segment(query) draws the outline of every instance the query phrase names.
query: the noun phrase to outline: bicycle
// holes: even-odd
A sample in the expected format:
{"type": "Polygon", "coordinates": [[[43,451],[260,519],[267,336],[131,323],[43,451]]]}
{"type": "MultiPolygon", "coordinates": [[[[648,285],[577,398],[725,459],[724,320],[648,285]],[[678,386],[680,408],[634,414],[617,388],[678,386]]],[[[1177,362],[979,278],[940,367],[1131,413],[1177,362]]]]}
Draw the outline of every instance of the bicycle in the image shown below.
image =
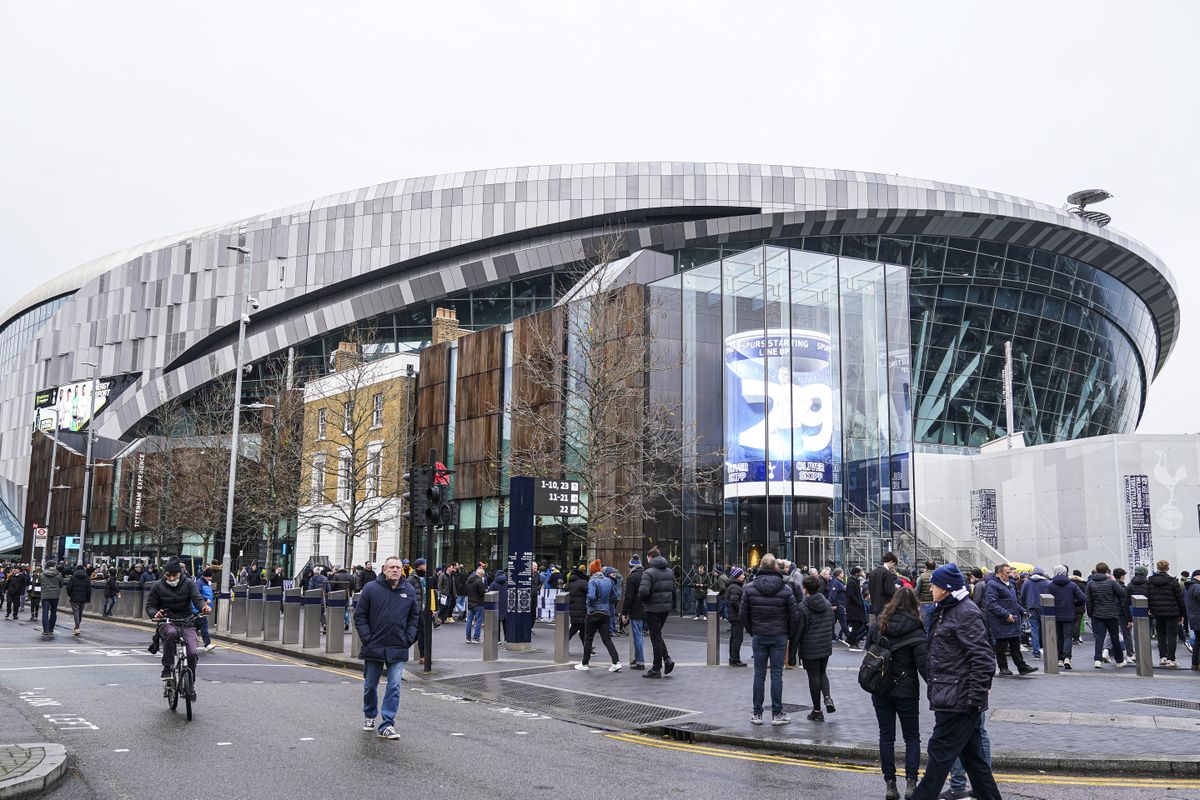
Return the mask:
{"type": "Polygon", "coordinates": [[[177,626],[179,634],[175,644],[174,662],[171,668],[171,677],[164,688],[164,695],[172,712],[176,712],[180,697],[184,698],[186,718],[190,722],[193,717],[192,705],[197,699],[195,688],[195,676],[193,670],[188,666],[186,645],[183,633],[185,627],[194,627],[197,616],[193,615],[186,618],[165,618],[160,621],[159,628],[166,624],[173,624],[177,626]]]}

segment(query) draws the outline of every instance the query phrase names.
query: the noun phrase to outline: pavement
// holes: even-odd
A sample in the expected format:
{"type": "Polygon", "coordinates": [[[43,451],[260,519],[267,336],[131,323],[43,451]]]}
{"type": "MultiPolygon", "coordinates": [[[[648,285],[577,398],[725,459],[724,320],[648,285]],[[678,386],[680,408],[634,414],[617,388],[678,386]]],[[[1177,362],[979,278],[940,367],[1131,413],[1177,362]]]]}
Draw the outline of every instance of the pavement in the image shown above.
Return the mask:
{"type": "Polygon", "coordinates": [[[7,799],[36,794],[54,786],[66,772],[66,748],[61,744],[42,742],[6,745],[0,745],[0,798],[7,799]]]}
{"type": "MultiPolygon", "coordinates": [[[[698,796],[753,790],[758,797],[804,796],[813,800],[882,795],[883,783],[876,766],[834,757],[811,759],[743,747],[679,741],[626,726],[580,724],[561,711],[546,714],[539,705],[553,692],[537,685],[546,676],[576,678],[570,686],[584,709],[607,698],[587,692],[588,683],[630,691],[635,682],[666,687],[691,681],[693,699],[705,668],[683,664],[668,681],[645,681],[631,673],[583,673],[547,663],[548,653],[507,654],[498,671],[482,673],[478,648],[459,643],[461,624],[441,629],[436,636],[443,671],[427,680],[414,673],[403,691],[398,725],[404,740],[391,743],[361,730],[361,673],[232,644],[200,657],[194,721],[165,707],[157,674],[159,660],[145,652],[149,632],[139,625],[87,619],[80,638],[63,631],[44,640],[30,623],[0,623],[0,742],[53,742],[69,753],[67,775],[44,796],[51,800],[107,800],[160,797],[349,798],[389,788],[435,798],[477,796],[497,800],[561,797],[698,796]],[[477,701],[455,686],[468,680],[512,686],[532,701],[477,701]],[[517,671],[528,671],[529,686],[514,678],[517,671]]],[[[1200,779],[1074,775],[1012,770],[997,775],[1006,797],[1066,800],[1119,796],[1133,800],[1200,800],[1200,779]]],[[[680,623],[671,644],[684,653],[689,633],[680,623]]]]}
{"type": "MultiPolygon", "coordinates": [[[[427,681],[445,691],[496,702],[521,702],[553,716],[612,729],[666,735],[682,741],[719,743],[806,755],[876,760],[878,731],[870,696],[857,686],[857,671],[862,655],[836,643],[828,672],[837,710],[821,724],[803,719],[811,707],[804,670],[785,671],[785,706],[794,721],[785,727],[751,725],[752,668],[706,667],[706,623],[672,616],[666,627],[667,646],[679,666],[664,680],[644,680],[637,671],[607,672],[608,656],[601,651],[590,672],[581,672],[553,663],[553,626],[537,624],[530,651],[501,650],[498,661],[484,663],[480,646],[466,644],[462,623],[443,625],[434,632],[434,672],[424,674],[415,663],[406,678],[427,681]]],[[[1088,667],[1058,674],[994,679],[987,725],[997,767],[1107,773],[1200,775],[1200,674],[1186,670],[1157,670],[1154,679],[1138,678],[1133,667],[1108,667],[1100,671],[1088,667]]],[[[629,663],[630,636],[614,637],[622,663],[629,663]]],[[[932,713],[921,715],[922,739],[927,740],[932,728],[932,713]]],[[[1090,655],[1092,644],[1088,638],[1075,655],[1090,655]]],[[[357,670],[359,662],[345,658],[343,662],[357,670]]],[[[647,636],[644,655],[652,654],[647,636]]],[[[742,658],[751,657],[747,644],[742,658]]],[[[1091,661],[1075,658],[1079,666],[1091,661]]]]}

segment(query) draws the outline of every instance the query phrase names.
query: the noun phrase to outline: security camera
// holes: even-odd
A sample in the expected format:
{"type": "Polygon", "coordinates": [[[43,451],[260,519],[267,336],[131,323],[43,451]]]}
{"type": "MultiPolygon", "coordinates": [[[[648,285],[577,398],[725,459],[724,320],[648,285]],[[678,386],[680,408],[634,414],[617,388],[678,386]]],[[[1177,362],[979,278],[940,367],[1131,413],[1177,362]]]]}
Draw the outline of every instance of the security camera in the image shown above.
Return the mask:
{"type": "Polygon", "coordinates": [[[250,320],[250,315],[244,312],[241,316],[241,322],[244,324],[249,324],[250,320]]]}
{"type": "Polygon", "coordinates": [[[253,370],[253,365],[249,364],[245,364],[242,368],[244,375],[250,375],[253,370]]]}
{"type": "Polygon", "coordinates": [[[249,296],[246,301],[252,309],[257,310],[260,306],[258,299],[253,296],[249,296]]]}

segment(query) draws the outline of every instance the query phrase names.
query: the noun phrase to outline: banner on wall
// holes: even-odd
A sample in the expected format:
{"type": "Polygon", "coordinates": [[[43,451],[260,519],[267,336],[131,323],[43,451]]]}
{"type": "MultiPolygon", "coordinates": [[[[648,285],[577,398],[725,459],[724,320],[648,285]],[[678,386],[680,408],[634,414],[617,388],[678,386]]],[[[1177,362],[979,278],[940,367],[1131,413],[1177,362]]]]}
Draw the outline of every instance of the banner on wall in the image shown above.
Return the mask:
{"type": "Polygon", "coordinates": [[[1125,489],[1126,536],[1127,563],[1131,568],[1137,566],[1148,566],[1154,564],[1151,513],[1148,476],[1144,474],[1124,475],[1125,489]]]}
{"type": "Polygon", "coordinates": [[[833,480],[833,447],[834,414],[830,368],[830,339],[827,333],[801,330],[771,329],[728,335],[724,342],[726,495],[755,496],[767,494],[767,482],[792,482],[791,493],[802,496],[831,497],[833,480]]]}
{"type": "MultiPolygon", "coordinates": [[[[93,407],[91,395],[92,383],[91,379],[41,390],[35,394],[35,425],[39,430],[52,431],[57,421],[60,432],[78,432],[86,429],[90,421],[93,407]]],[[[97,414],[134,382],[134,375],[124,375],[97,380],[97,394],[94,407],[97,414]]]]}
{"type": "Polygon", "coordinates": [[[971,490],[970,507],[972,531],[973,536],[994,548],[998,548],[998,529],[997,496],[996,490],[992,489],[971,490]]]}

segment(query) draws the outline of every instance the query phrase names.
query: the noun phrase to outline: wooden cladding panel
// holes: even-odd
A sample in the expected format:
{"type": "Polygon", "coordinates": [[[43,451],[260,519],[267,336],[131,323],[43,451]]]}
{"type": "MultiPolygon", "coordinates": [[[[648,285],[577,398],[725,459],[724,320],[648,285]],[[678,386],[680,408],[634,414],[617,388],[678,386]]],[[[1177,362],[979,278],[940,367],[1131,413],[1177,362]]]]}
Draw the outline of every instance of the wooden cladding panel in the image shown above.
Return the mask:
{"type": "Polygon", "coordinates": [[[492,370],[459,378],[456,400],[456,415],[459,420],[500,413],[502,401],[503,374],[501,370],[492,370]]]}
{"type": "Polygon", "coordinates": [[[418,432],[435,425],[443,426],[447,423],[448,400],[448,384],[444,383],[436,385],[418,389],[416,424],[418,432]]]}
{"type": "Polygon", "coordinates": [[[450,342],[428,346],[420,351],[418,387],[421,388],[446,383],[448,379],[450,342]]]}
{"type": "Polygon", "coordinates": [[[457,376],[460,380],[465,377],[503,368],[503,329],[500,325],[470,334],[459,339],[458,344],[457,376]]]}

